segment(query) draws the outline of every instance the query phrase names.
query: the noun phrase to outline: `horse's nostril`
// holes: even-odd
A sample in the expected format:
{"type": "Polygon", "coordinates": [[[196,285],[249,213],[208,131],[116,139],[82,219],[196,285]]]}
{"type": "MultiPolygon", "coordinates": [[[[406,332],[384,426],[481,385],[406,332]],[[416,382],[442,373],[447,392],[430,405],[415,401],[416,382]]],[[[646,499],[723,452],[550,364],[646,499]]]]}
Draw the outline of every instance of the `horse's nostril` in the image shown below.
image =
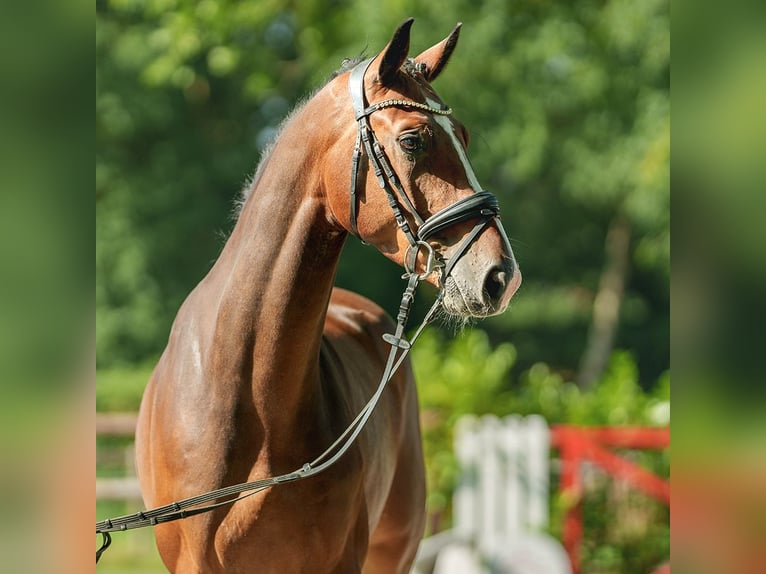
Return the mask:
{"type": "Polygon", "coordinates": [[[484,289],[490,300],[498,300],[504,292],[508,284],[508,274],[500,268],[494,267],[488,274],[484,285],[484,289]]]}

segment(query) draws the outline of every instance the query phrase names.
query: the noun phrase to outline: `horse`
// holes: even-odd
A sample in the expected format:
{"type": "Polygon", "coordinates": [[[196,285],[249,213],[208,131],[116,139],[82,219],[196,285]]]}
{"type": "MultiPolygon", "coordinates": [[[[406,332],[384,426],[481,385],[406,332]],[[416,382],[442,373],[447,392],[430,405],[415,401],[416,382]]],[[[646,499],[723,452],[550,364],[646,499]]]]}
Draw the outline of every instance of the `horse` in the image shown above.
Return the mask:
{"type": "MultiPolygon", "coordinates": [[[[441,289],[443,312],[460,317],[484,317],[503,312],[522,280],[510,244],[499,220],[496,199],[481,188],[467,158],[468,134],[430,85],[441,74],[457,43],[460,24],[443,40],[414,58],[409,57],[411,18],[400,25],[384,49],[369,61],[348,63],[285,120],[271,148],[264,153],[232,231],[213,266],[179,308],[165,348],[144,391],[136,432],[137,472],[147,508],[232,484],[286,472],[313,458],[341,434],[375,391],[391,343],[392,319],[375,303],[332,284],[346,237],[353,234],[417,276],[441,289]]],[[[212,511],[154,527],[156,543],[165,566],[172,572],[408,573],[425,527],[425,484],[416,388],[411,367],[406,360],[390,381],[367,425],[342,458],[321,474],[261,492],[212,511]]]]}

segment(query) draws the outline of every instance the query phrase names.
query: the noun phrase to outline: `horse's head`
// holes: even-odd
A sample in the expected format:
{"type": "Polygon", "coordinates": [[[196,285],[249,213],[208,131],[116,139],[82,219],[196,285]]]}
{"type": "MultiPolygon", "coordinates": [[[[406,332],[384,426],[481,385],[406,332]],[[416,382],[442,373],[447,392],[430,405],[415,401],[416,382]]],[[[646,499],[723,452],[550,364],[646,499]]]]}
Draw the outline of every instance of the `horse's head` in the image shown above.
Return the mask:
{"type": "Polygon", "coordinates": [[[347,110],[338,114],[338,121],[347,122],[343,134],[333,146],[331,161],[339,173],[329,199],[334,218],[346,229],[377,248],[393,261],[422,273],[429,264],[429,245],[445,267],[428,275],[427,280],[446,289],[443,303],[447,312],[461,316],[488,316],[502,312],[521,283],[521,276],[506,235],[497,216],[497,203],[492,195],[483,191],[467,158],[468,132],[453,116],[430,85],[443,70],[457,42],[460,25],[444,40],[414,58],[408,58],[411,18],[400,26],[385,49],[373,59],[361,63],[348,73],[340,74],[329,86],[338,104],[347,110]],[[353,153],[355,137],[358,151],[353,153]]]}

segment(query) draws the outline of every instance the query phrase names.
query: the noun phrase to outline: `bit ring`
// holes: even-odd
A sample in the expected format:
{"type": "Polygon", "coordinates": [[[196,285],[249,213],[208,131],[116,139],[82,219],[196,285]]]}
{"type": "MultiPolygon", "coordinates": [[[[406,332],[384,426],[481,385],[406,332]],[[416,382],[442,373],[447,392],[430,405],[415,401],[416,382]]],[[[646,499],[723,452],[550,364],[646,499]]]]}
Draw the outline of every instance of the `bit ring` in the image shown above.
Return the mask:
{"type": "Polygon", "coordinates": [[[416,243],[409,245],[404,254],[404,266],[407,276],[415,274],[415,266],[417,262],[417,258],[421,247],[425,247],[427,255],[427,259],[425,269],[423,273],[416,275],[422,280],[426,278],[434,271],[444,266],[444,265],[437,257],[432,246],[428,243],[424,241],[416,241],[416,243]]]}

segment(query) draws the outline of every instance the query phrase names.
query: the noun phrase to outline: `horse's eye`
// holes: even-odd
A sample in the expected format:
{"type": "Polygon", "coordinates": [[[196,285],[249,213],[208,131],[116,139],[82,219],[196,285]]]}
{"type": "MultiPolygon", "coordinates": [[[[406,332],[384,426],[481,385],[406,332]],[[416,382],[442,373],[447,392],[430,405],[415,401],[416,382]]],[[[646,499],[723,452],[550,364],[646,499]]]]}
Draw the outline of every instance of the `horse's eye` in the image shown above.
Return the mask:
{"type": "Polygon", "coordinates": [[[421,139],[418,135],[414,134],[406,134],[399,139],[399,144],[402,149],[405,153],[411,154],[419,151],[422,147],[422,143],[421,139]]]}

